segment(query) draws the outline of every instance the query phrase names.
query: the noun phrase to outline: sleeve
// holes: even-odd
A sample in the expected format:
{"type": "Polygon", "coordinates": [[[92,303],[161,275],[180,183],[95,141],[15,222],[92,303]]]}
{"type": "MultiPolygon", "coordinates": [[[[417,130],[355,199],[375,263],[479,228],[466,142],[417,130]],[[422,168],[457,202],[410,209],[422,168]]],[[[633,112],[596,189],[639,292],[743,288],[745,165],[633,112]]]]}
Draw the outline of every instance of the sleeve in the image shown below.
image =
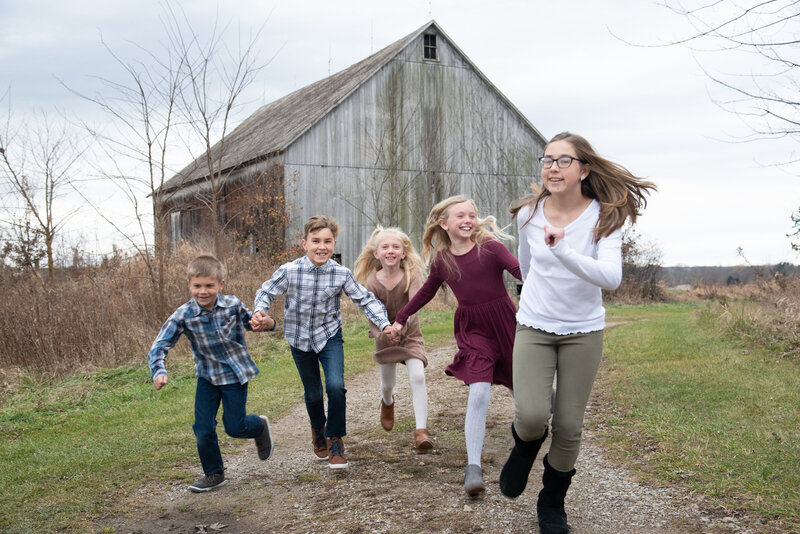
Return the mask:
{"type": "Polygon", "coordinates": [[[520,268],[520,264],[516,257],[512,255],[505,245],[498,241],[494,241],[496,243],[492,245],[492,249],[496,255],[497,260],[500,266],[522,282],[522,278],[520,268]]]}
{"type": "MultiPolygon", "coordinates": [[[[378,339],[382,333],[375,324],[371,321],[369,321],[369,335],[371,338],[378,339]]],[[[366,281],[364,286],[367,290],[373,294],[375,294],[375,287],[373,283],[372,284],[373,279],[371,275],[366,281]]],[[[388,321],[388,315],[387,318],[388,321]]]]}
{"type": "Polygon", "coordinates": [[[429,275],[424,283],[405,306],[398,312],[395,321],[402,325],[405,325],[409,317],[417,312],[434,297],[438,289],[444,281],[435,265],[431,267],[429,275]]]}
{"type": "Polygon", "coordinates": [[[582,255],[574,249],[563,238],[556,246],[551,248],[552,252],[565,268],[583,280],[606,290],[614,290],[620,285],[622,278],[622,262],[621,253],[622,233],[621,229],[617,229],[610,236],[600,239],[597,244],[597,259],[582,255]]]}
{"type": "Polygon", "coordinates": [[[261,311],[266,313],[269,309],[273,300],[276,296],[284,294],[288,288],[288,275],[286,265],[282,265],[275,272],[269,280],[265,281],[260,289],[256,293],[254,304],[254,311],[261,311]]]}
{"type": "Polygon", "coordinates": [[[167,374],[165,366],[165,359],[168,351],[174,347],[184,330],[182,321],[178,317],[176,312],[171,315],[162,327],[152,345],[147,357],[149,367],[153,378],[162,374],[167,374]]]}
{"type": "Polygon", "coordinates": [[[377,326],[380,331],[391,325],[388,319],[385,307],[377,298],[363,286],[356,281],[352,273],[348,268],[343,289],[344,292],[364,313],[370,321],[377,326]]]}
{"type": "Polygon", "coordinates": [[[517,213],[517,220],[519,240],[518,247],[518,254],[520,270],[520,278],[523,282],[527,277],[531,267],[531,252],[527,237],[527,230],[528,226],[523,227],[530,216],[530,206],[526,206],[517,213]]]}

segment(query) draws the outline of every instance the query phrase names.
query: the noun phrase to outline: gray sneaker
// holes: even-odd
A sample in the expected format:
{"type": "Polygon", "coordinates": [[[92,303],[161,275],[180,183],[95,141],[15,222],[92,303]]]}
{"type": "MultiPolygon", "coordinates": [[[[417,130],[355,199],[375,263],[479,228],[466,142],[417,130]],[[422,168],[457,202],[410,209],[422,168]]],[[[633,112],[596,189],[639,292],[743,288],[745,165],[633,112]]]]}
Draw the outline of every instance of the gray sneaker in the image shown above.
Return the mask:
{"type": "Polygon", "coordinates": [[[481,467],[474,464],[468,464],[465,470],[464,487],[467,494],[471,497],[476,497],[485,491],[485,486],[483,480],[481,467]]]}
{"type": "Polygon", "coordinates": [[[188,488],[193,492],[198,493],[207,492],[224,485],[227,483],[224,472],[220,472],[207,476],[203,476],[199,478],[192,484],[188,488]]]}
{"type": "Polygon", "coordinates": [[[263,461],[267,460],[271,457],[273,450],[273,441],[268,418],[265,416],[260,416],[264,423],[264,428],[262,432],[258,437],[254,438],[258,453],[259,459],[263,461]]]}

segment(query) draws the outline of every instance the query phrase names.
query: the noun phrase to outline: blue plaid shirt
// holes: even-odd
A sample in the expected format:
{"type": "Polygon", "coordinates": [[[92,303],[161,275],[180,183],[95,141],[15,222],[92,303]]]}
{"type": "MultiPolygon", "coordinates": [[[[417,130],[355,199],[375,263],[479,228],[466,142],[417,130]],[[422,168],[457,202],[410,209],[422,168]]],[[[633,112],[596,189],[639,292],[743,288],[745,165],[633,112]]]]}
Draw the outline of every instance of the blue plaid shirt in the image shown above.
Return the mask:
{"type": "Polygon", "coordinates": [[[286,294],[284,306],[284,337],[291,346],[304,351],[320,352],[342,326],[340,302],[342,291],[363,311],[368,319],[382,330],[390,325],[384,305],[370,292],[356,281],[351,271],[331,259],[318,268],[305,255],[278,268],[256,293],[254,310],[266,312],[277,295],[286,294]]]}
{"type": "Polygon", "coordinates": [[[249,324],[251,313],[236,296],[218,294],[215,307],[211,310],[203,308],[193,299],[179,307],[168,319],[162,327],[147,356],[148,362],[153,378],[161,374],[166,374],[165,361],[166,354],[177,342],[181,334],[185,333],[191,345],[196,375],[205,379],[215,385],[223,385],[236,383],[245,384],[260,372],[247,350],[244,337],[244,328],[252,330],[249,324]]]}

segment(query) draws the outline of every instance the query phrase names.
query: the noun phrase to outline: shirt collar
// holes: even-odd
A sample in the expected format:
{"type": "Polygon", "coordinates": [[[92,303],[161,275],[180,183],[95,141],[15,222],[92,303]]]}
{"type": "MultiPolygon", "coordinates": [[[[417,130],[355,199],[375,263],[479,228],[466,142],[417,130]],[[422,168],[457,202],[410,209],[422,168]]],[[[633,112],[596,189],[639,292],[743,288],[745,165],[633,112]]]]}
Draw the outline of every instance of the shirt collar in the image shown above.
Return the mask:
{"type": "Polygon", "coordinates": [[[332,268],[332,260],[328,259],[322,266],[317,266],[309,259],[307,255],[304,255],[301,259],[301,267],[306,271],[312,271],[318,269],[322,272],[326,272],[332,268]]]}
{"type": "Polygon", "coordinates": [[[230,307],[231,304],[228,300],[225,295],[218,294],[214,308],[211,310],[201,307],[194,298],[191,299],[190,304],[190,308],[193,316],[197,316],[201,315],[204,310],[209,313],[213,312],[217,307],[226,308],[230,307]]]}

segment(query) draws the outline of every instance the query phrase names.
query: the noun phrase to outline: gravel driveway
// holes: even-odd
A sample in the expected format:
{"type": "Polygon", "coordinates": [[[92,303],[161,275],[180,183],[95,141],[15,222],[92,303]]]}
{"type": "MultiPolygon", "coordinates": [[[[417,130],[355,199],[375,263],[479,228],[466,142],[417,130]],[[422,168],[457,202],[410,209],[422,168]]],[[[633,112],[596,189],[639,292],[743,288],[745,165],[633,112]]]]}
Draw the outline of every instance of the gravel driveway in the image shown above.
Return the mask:
{"type": "MultiPolygon", "coordinates": [[[[308,419],[302,402],[280,420],[272,421],[276,450],[268,462],[258,462],[252,442],[228,439],[223,449],[229,484],[208,494],[191,494],[182,480],[139,487],[126,501],[126,516],[97,519],[98,529],[120,533],[176,532],[181,533],[212,532],[237,533],[283,532],[360,533],[477,532],[538,532],[535,504],[542,473],[541,461],[537,459],[528,489],[514,501],[502,496],[496,481],[512,444],[510,429],[514,405],[508,390],[493,386],[483,458],[487,493],[474,500],[463,493],[463,470],[466,458],[462,435],[467,389],[461,382],[443,373],[455,350],[454,346],[431,350],[426,372],[429,395],[429,429],[436,448],[431,455],[416,455],[412,447],[413,415],[405,370],[399,366],[395,429],[385,433],[379,425],[379,377],[377,367],[348,381],[348,436],[344,439],[350,468],[341,474],[312,459],[308,419]]],[[[637,482],[631,473],[607,459],[590,431],[586,432],[576,474],[567,497],[567,514],[573,534],[648,533],[767,532],[750,518],[707,512],[702,497],[673,488],[648,486],[637,482]]],[[[588,418],[603,417],[590,406],[588,418]]]]}

